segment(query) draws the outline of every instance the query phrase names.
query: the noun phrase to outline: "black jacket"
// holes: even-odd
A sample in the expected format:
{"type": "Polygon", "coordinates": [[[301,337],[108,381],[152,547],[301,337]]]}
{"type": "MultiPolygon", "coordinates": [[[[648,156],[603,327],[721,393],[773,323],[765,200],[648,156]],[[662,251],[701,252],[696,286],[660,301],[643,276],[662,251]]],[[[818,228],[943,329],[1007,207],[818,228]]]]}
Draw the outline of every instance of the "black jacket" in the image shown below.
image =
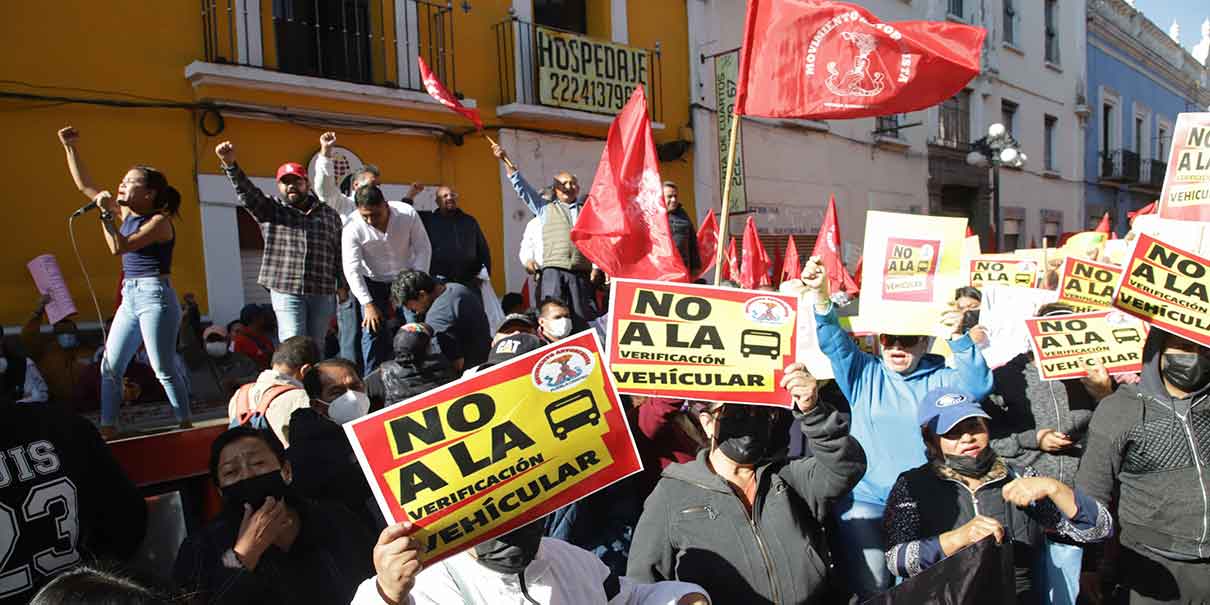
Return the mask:
{"type": "Polygon", "coordinates": [[[675,580],[694,582],[705,588],[714,603],[770,604],[822,603],[826,592],[829,555],[821,530],[830,502],[851,490],[865,473],[866,461],[862,447],[848,434],[848,426],[826,402],[822,402],[800,419],[802,430],[812,440],[813,458],[787,462],[783,460],[758,467],[756,496],[751,517],[728,483],[707,466],[705,449],[690,463],[669,465],[647,502],[634,533],[626,575],[640,582],[675,580]]]}
{"type": "Polygon", "coordinates": [[[227,567],[223,561],[224,554],[233,547],[239,526],[223,515],[187,537],[180,547],[174,569],[174,578],[180,588],[191,595],[190,604],[212,603],[225,605],[283,603],[305,603],[317,605],[348,605],[361,582],[375,574],[371,555],[376,540],[349,511],[337,505],[301,500],[294,505],[301,518],[300,534],[288,553],[272,546],[265,552],[254,571],[227,567]]]}
{"type": "Polygon", "coordinates": [[[433,355],[421,362],[406,360],[393,360],[382,363],[376,370],[366,377],[367,394],[373,402],[388,406],[422,394],[457,379],[458,375],[443,355],[433,355]]]}
{"type": "Polygon", "coordinates": [[[681,206],[668,214],[669,224],[673,241],[691,277],[696,274],[701,266],[697,242],[697,233],[692,221],[681,206]]]}
{"type": "Polygon", "coordinates": [[[432,256],[428,273],[435,276],[443,276],[448,280],[466,284],[474,280],[482,268],[491,268],[490,248],[476,219],[460,210],[447,215],[436,211],[419,213],[429,238],[432,250],[432,256]]]}
{"type": "Polygon", "coordinates": [[[1077,475],[1077,485],[1099,500],[1107,501],[1116,496],[1122,545],[1136,550],[1145,549],[1170,559],[1210,559],[1210,388],[1210,384],[1185,399],[1177,399],[1169,394],[1160,374],[1160,359],[1166,332],[1152,329],[1144,350],[1144,367],[1140,385],[1124,385],[1100,403],[1092,420],[1087,448],[1077,475]]]}
{"type": "Polygon", "coordinates": [[[309,408],[293,411],[289,423],[290,446],[285,453],[293,471],[292,487],[301,497],[322,502],[332,502],[343,506],[360,518],[368,531],[375,533],[385,527],[385,523],[347,437],[341,426],[309,408]]]}

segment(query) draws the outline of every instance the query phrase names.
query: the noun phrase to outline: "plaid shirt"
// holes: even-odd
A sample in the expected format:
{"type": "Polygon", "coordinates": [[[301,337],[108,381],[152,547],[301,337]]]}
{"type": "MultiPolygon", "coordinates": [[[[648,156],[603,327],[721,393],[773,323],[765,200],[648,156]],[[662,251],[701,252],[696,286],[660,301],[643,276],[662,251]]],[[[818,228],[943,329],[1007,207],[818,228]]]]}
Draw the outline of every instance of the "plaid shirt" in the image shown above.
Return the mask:
{"type": "Polygon", "coordinates": [[[258,283],[271,290],[294,295],[334,294],[340,272],[342,223],[339,213],[321,202],[312,194],[308,194],[305,208],[300,210],[279,199],[267,196],[252,183],[237,164],[224,168],[238,195],[240,201],[260,224],[265,245],[258,283]]]}

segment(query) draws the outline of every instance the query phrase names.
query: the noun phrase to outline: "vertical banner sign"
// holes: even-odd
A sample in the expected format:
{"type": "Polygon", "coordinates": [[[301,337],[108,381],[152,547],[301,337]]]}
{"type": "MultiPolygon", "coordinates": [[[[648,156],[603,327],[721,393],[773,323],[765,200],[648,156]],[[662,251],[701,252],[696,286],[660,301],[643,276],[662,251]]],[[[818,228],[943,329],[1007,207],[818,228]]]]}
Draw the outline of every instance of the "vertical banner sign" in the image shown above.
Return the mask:
{"type": "Polygon", "coordinates": [[[1007,256],[1002,258],[992,256],[969,259],[969,285],[976,288],[981,288],[985,285],[994,284],[1030,288],[1035,287],[1039,269],[1038,263],[1032,260],[1007,256]]]}
{"type": "MultiPolygon", "coordinates": [[[[734,114],[734,108],[737,90],[739,50],[715,56],[715,84],[717,115],[717,129],[719,164],[719,184],[720,198],[725,187],[723,181],[725,177],[730,129],[734,114]]],[[[730,213],[738,213],[746,211],[746,196],[744,172],[742,134],[742,120],[738,131],[730,198],[730,213]]]]}
{"type": "Polygon", "coordinates": [[[651,75],[649,51],[596,40],[577,34],[535,26],[539,98],[542,105],[615,115],[626,105],[636,87],[649,87],[651,75]]]}
{"type": "Polygon", "coordinates": [[[864,245],[861,322],[873,332],[886,333],[931,335],[936,331],[937,322],[953,296],[955,289],[963,284],[961,262],[965,244],[966,219],[869,211],[867,215],[864,245]]]}
{"type": "Polygon", "coordinates": [[[1146,235],[1140,235],[1133,252],[1124,269],[1124,275],[1115,293],[1114,306],[1155,326],[1205,346],[1210,346],[1210,278],[1207,274],[1210,269],[1210,259],[1183,250],[1146,235]]]}
{"type": "Polygon", "coordinates": [[[791,404],[789,393],[780,387],[783,369],[795,360],[797,298],[773,293],[639,280],[615,279],[610,303],[609,364],[622,394],[648,395],[727,402],[787,406],[791,404]]]}
{"type": "Polygon", "coordinates": [[[1199,221],[1210,221],[1210,112],[1178,114],[1171,144],[1171,149],[1159,202],[1159,217],[1199,221]]]}
{"type": "Polygon", "coordinates": [[[1123,272],[1121,267],[1073,257],[1066,257],[1061,273],[1058,302],[1064,303],[1077,312],[1096,311],[1113,307],[1113,294],[1123,272]]]}
{"type": "Polygon", "coordinates": [[[1088,362],[1098,360],[1111,375],[1141,371],[1143,364],[1142,354],[1148,330],[1146,324],[1116,309],[1097,312],[1026,319],[1026,325],[1041,380],[1062,380],[1088,376],[1088,362]]]}
{"type": "Polygon", "coordinates": [[[416,535],[424,549],[423,563],[430,564],[531,522],[642,469],[638,454],[615,389],[605,367],[595,332],[585,332],[343,425],[386,520],[396,522],[408,520],[422,527],[416,535]]]}

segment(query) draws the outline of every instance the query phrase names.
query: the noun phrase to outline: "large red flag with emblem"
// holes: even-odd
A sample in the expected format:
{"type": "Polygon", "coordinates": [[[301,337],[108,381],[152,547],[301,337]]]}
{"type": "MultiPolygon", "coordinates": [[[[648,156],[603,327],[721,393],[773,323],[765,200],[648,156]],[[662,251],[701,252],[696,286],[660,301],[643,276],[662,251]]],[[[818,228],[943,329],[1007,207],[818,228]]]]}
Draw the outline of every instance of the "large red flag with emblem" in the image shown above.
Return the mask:
{"type": "Polygon", "coordinates": [[[743,263],[740,273],[739,281],[744,288],[753,289],[759,286],[770,285],[769,270],[771,266],[771,261],[759,237],[753,216],[748,215],[743,238],[743,263]]]}
{"type": "Polygon", "coordinates": [[[980,57],[986,29],[948,22],[912,21],[884,23],[862,6],[818,0],[748,0],[735,110],[736,115],[814,119],[856,118],[901,113],[930,107],[958,93],[980,70],[980,57]]]}
{"type": "Polygon", "coordinates": [[[735,237],[731,237],[729,245],[724,254],[724,265],[721,279],[737,281],[740,279],[740,263],[738,253],[737,245],[735,237]]]}
{"type": "Polygon", "coordinates": [[[829,286],[831,293],[845,292],[850,296],[856,296],[859,288],[853,277],[849,274],[843,262],[841,251],[842,247],[838,220],[834,195],[832,195],[811,255],[818,256],[828,275],[829,286]]]}
{"type": "Polygon", "coordinates": [[[697,235],[697,243],[701,267],[696,275],[692,276],[695,280],[700,278],[716,265],[718,245],[718,222],[712,207],[699,227],[697,235]]]}
{"type": "Polygon", "coordinates": [[[462,115],[472,121],[478,130],[483,130],[483,123],[478,110],[465,107],[454,95],[449,92],[435,75],[431,71],[425,62],[421,57],[417,57],[419,70],[426,90],[430,96],[441,104],[462,115]]]}
{"type": "Polygon", "coordinates": [[[790,235],[780,271],[779,279],[779,283],[788,280],[796,279],[800,277],[802,267],[800,257],[793,236],[790,235]]]}
{"type": "Polygon", "coordinates": [[[669,281],[688,281],[688,272],[673,242],[667,216],[644,88],[638,86],[627,104],[612,123],[591,190],[571,232],[571,239],[581,252],[610,276],[669,281]]]}

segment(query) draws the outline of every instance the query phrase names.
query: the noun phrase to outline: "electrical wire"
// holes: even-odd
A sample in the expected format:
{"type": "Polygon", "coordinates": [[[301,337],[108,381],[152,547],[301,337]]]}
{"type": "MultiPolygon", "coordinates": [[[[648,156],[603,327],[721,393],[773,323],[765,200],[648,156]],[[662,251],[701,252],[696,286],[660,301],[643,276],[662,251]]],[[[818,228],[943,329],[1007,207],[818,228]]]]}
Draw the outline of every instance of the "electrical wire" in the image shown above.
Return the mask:
{"type": "MultiPolygon", "coordinates": [[[[89,292],[97,314],[98,322],[102,335],[102,342],[107,343],[108,339],[107,334],[107,330],[103,316],[94,287],[79,250],[76,238],[74,232],[74,219],[77,217],[74,214],[68,217],[68,228],[69,236],[75,255],[85,279],[86,285],[89,292]]],[[[103,368],[107,364],[101,364],[103,368]]]]}

